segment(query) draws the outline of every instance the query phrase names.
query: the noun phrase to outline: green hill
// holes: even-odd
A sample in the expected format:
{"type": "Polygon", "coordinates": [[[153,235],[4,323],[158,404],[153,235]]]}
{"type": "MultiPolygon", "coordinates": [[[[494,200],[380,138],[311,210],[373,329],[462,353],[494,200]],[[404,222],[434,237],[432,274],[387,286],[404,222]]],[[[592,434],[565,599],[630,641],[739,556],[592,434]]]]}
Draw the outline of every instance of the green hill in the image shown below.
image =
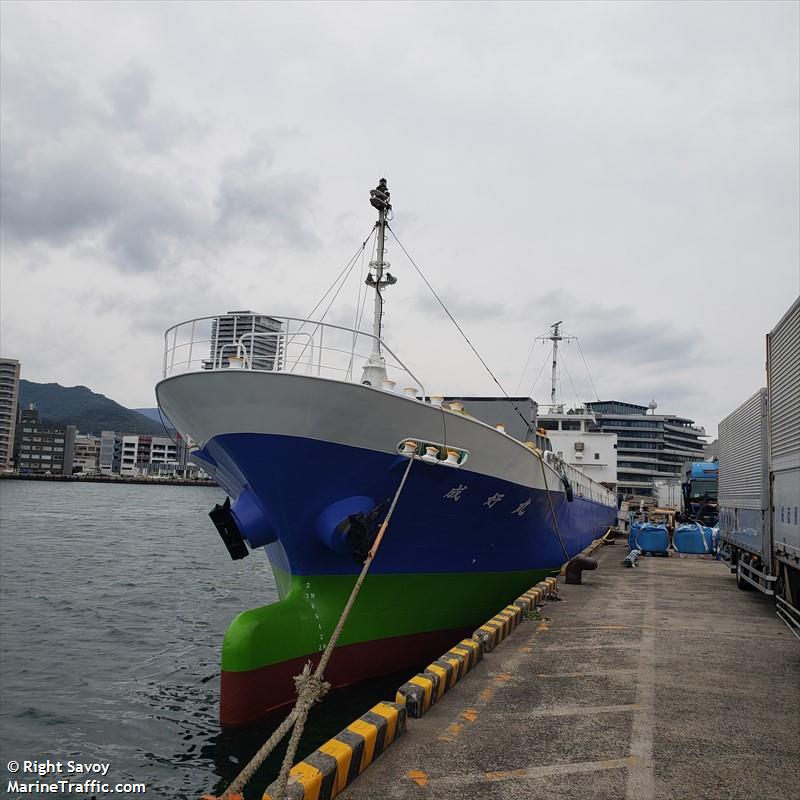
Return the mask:
{"type": "Polygon", "coordinates": [[[161,424],[141,414],[126,408],[101,394],[97,394],[84,386],[64,387],[55,383],[40,384],[22,379],[19,386],[19,403],[25,409],[31,403],[35,403],[43,422],[74,425],[83,433],[99,434],[103,430],[112,430],[116,432],[164,435],[164,430],[161,424]]]}

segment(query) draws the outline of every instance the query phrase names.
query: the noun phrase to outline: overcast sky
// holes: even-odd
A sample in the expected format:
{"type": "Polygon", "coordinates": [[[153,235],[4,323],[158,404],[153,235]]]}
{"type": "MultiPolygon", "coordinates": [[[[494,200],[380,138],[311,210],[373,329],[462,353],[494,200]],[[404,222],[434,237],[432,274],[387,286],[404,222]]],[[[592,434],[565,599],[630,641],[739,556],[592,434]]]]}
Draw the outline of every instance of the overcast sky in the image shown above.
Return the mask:
{"type": "MultiPolygon", "coordinates": [[[[525,376],[521,376],[533,339],[557,320],[578,337],[600,397],[644,404],[655,398],[660,411],[690,416],[714,433],[719,420],[764,383],[764,337],[800,292],[800,130],[797,2],[537,3],[26,3],[2,2],[2,356],[21,359],[23,378],[87,386],[131,407],[152,406],[162,358],[163,329],[180,320],[240,308],[305,316],[364,239],[375,222],[367,191],[386,174],[395,208],[394,229],[509,392],[528,393],[546,357],[544,345],[536,345],[525,376]]],[[[496,389],[395,245],[387,255],[399,280],[387,296],[386,339],[433,392],[494,395],[496,389]]],[[[564,401],[594,399],[580,352],[565,344],[564,401]]],[[[352,320],[359,286],[355,271],[333,315],[336,320],[352,320]]],[[[534,388],[534,399],[548,402],[547,367],[534,388]]]]}

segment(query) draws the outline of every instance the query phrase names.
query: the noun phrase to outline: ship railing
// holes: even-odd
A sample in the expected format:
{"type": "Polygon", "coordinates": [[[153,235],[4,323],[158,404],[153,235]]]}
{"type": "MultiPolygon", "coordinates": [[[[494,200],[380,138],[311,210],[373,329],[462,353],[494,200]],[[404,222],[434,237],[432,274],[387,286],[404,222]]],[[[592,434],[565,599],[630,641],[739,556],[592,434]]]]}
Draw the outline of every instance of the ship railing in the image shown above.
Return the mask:
{"type": "Polygon", "coordinates": [[[360,383],[364,365],[375,364],[376,354],[385,366],[388,380],[393,381],[399,391],[425,397],[424,385],[399,358],[384,340],[364,331],[311,319],[246,312],[196,318],[176,324],[166,331],[162,373],[164,378],[189,372],[241,369],[262,372],[275,372],[307,375],[360,383]]]}
{"type": "Polygon", "coordinates": [[[616,502],[616,497],[614,493],[598,483],[585,473],[560,459],[560,467],[570,482],[576,495],[582,497],[606,504],[616,502]]]}

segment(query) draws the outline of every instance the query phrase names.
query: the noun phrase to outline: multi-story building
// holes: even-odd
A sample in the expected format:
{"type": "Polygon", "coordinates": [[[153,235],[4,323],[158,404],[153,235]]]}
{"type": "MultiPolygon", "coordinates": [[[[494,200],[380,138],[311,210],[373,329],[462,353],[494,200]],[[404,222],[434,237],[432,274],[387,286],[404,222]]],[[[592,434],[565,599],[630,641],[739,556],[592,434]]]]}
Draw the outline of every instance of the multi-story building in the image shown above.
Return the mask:
{"type": "Polygon", "coordinates": [[[117,444],[118,439],[117,434],[113,431],[101,431],[99,452],[98,459],[98,469],[103,474],[119,473],[119,459],[121,452],[121,442],[118,449],[117,444]]]}
{"type": "Polygon", "coordinates": [[[15,437],[20,371],[20,362],[13,359],[0,358],[0,472],[12,467],[15,437]]]}
{"type": "Polygon", "coordinates": [[[68,475],[72,473],[72,468],[76,430],[74,425],[56,426],[41,423],[38,410],[32,406],[28,409],[21,410],[16,426],[15,447],[15,460],[18,471],[22,474],[59,474],[68,475]]]}
{"type": "Polygon", "coordinates": [[[280,321],[271,317],[255,314],[251,311],[230,311],[212,322],[210,356],[203,364],[205,369],[228,367],[232,356],[236,355],[238,342],[245,336],[243,342],[251,359],[252,369],[272,370],[278,367],[282,353],[281,338],[279,334],[283,327],[280,321]]]}
{"type": "Polygon", "coordinates": [[[618,492],[623,495],[654,496],[653,481],[681,476],[683,463],[688,460],[703,461],[706,443],[703,439],[706,430],[695,425],[693,420],[669,414],[655,414],[655,404],[643,406],[617,401],[599,401],[587,403],[597,420],[594,430],[617,434],[617,468],[618,492]]]}
{"type": "Polygon", "coordinates": [[[100,437],[89,435],[76,434],[75,438],[72,467],[72,473],[94,473],[99,471],[101,441],[100,437]]]}
{"type": "Polygon", "coordinates": [[[118,438],[119,444],[119,473],[123,476],[139,476],[152,474],[163,474],[165,470],[182,470],[186,463],[187,449],[182,439],[178,435],[175,440],[165,437],[134,434],[119,434],[118,438]]]}

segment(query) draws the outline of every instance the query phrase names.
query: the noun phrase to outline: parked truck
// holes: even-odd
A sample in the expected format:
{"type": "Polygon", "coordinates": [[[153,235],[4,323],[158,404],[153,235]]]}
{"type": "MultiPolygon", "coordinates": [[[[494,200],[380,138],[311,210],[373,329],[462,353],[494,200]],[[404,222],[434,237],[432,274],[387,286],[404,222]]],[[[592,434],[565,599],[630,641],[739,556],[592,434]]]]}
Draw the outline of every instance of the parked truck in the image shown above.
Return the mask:
{"type": "Polygon", "coordinates": [[[676,511],[680,509],[682,505],[682,489],[680,478],[676,477],[662,478],[653,480],[653,495],[656,500],[657,506],[663,508],[671,509],[676,511]]]}
{"type": "Polygon", "coordinates": [[[718,514],[718,463],[714,460],[688,463],[685,472],[685,479],[681,486],[682,492],[682,508],[684,520],[700,522],[705,525],[712,527],[717,524],[718,514]]]}
{"type": "Polygon", "coordinates": [[[719,425],[719,528],[722,553],[742,590],[754,588],[775,598],[777,614],[800,639],[800,301],[799,297],[766,338],[766,387],[760,389],[726,417],[719,425]]]}

